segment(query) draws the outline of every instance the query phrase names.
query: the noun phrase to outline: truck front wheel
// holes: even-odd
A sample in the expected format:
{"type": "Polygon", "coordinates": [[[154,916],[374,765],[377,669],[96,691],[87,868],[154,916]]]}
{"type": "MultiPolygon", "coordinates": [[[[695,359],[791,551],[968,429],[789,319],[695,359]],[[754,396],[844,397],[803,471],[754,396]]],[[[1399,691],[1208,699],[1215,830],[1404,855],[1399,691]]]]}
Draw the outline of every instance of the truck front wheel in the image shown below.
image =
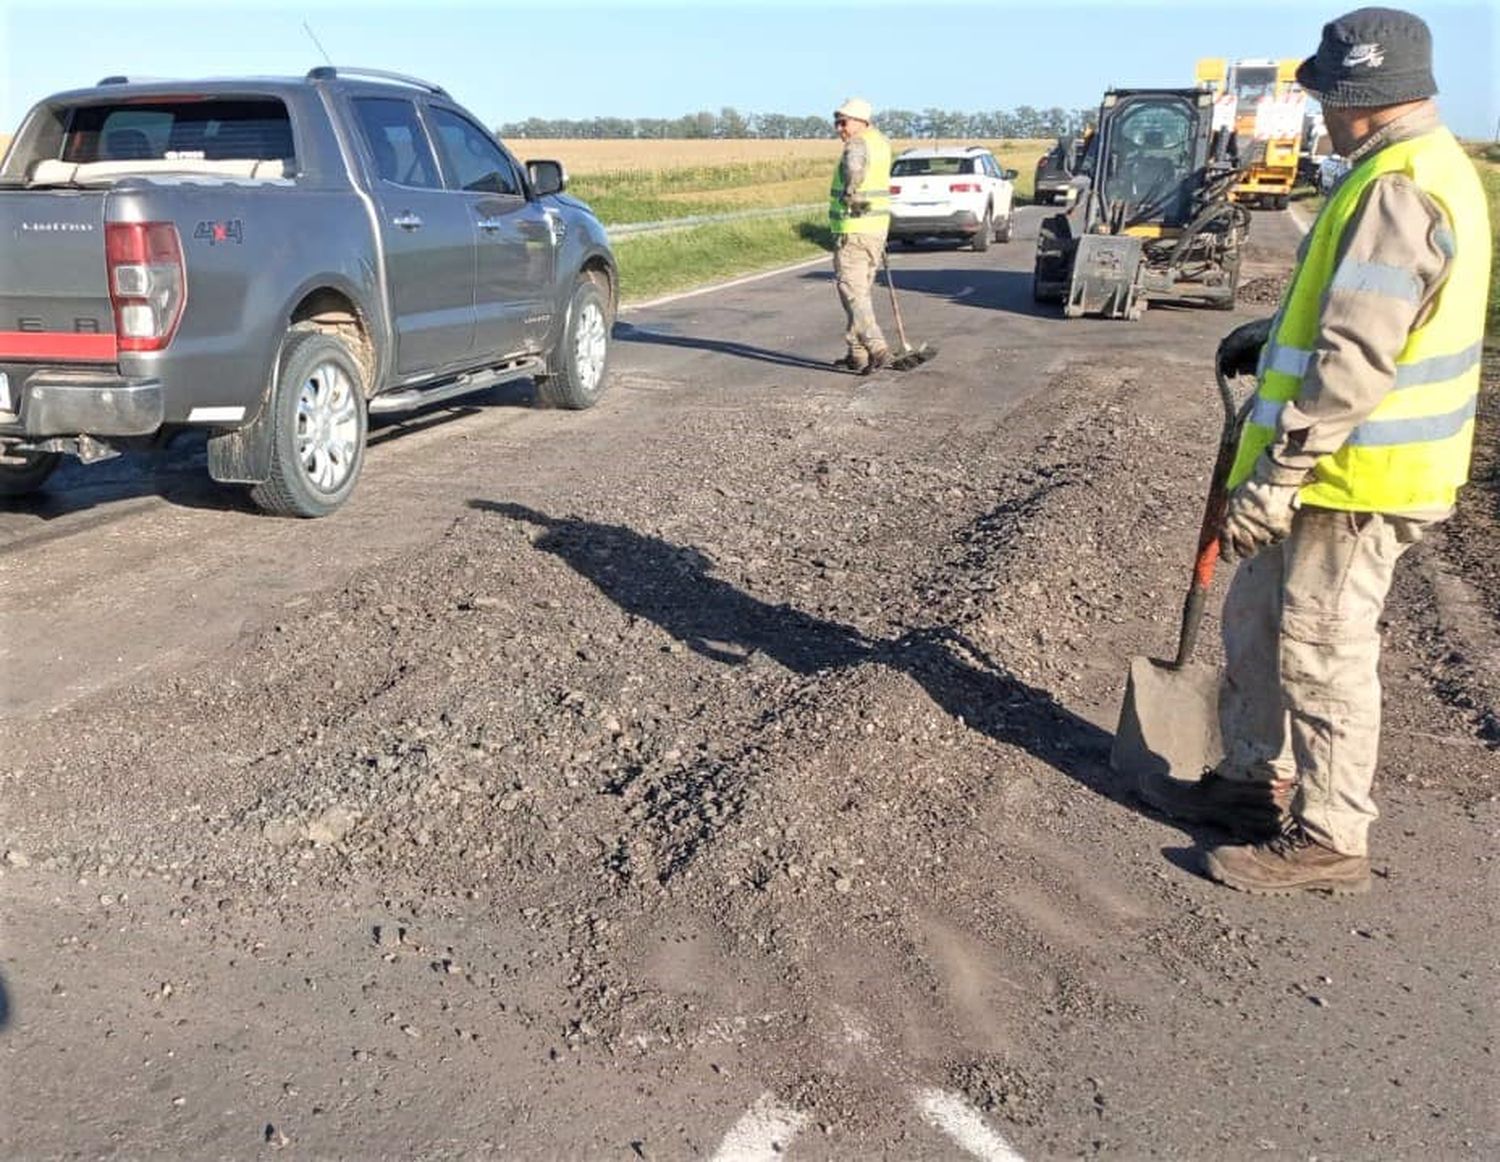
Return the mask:
{"type": "Polygon", "coordinates": [[[579,275],[570,304],[565,329],[558,348],[552,355],[550,373],[537,379],[539,399],[544,405],[579,410],[593,406],[602,394],[610,349],[611,314],[609,293],[601,278],[591,273],[579,275]]]}
{"type": "Polygon", "coordinates": [[[283,348],[280,373],[273,401],[270,476],[250,490],[253,502],[269,513],[302,517],[321,517],[334,511],[349,497],[359,476],[364,459],[367,422],[361,365],[345,342],[333,334],[311,330],[293,330],[283,348]]]}

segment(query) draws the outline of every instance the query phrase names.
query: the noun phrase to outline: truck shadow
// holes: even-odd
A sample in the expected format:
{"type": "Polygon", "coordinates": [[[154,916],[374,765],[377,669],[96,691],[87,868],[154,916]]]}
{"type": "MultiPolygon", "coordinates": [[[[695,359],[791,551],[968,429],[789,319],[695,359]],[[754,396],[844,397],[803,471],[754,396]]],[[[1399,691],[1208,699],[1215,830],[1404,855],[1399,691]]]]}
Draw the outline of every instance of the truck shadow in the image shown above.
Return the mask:
{"type": "Polygon", "coordinates": [[[938,706],[997,742],[1018,747],[1100,795],[1154,818],[1107,766],[1112,735],[1063,706],[1049,692],[1021,680],[959,632],[945,627],[912,628],[890,640],[872,639],[853,627],[814,616],[789,605],[763,602],[711,573],[712,562],[702,551],[636,532],[628,527],[573,518],[555,518],[522,505],[475,498],[467,507],[539,528],[534,547],[557,556],[623,611],[654,623],[694,653],[724,664],[745,664],[760,653],[802,676],[878,663],[905,674],[920,685],[938,706]]]}
{"type": "Polygon", "coordinates": [[[830,362],[798,354],[760,347],[736,341],[698,335],[684,336],[670,333],[665,330],[642,327],[626,322],[616,322],[612,335],[617,341],[700,350],[783,366],[836,373],[830,362]]]}
{"type": "MultiPolygon", "coordinates": [[[[178,430],[161,447],[129,451],[107,461],[89,466],[67,458],[36,495],[0,500],[0,512],[17,513],[47,521],[144,498],[157,498],[172,506],[226,512],[258,513],[243,487],[216,483],[208,475],[205,430],[178,430]]],[[[456,401],[441,402],[400,416],[371,417],[366,442],[370,449],[408,434],[432,429],[473,416],[492,407],[530,407],[534,401],[535,387],[529,380],[494,387],[456,401]]]]}

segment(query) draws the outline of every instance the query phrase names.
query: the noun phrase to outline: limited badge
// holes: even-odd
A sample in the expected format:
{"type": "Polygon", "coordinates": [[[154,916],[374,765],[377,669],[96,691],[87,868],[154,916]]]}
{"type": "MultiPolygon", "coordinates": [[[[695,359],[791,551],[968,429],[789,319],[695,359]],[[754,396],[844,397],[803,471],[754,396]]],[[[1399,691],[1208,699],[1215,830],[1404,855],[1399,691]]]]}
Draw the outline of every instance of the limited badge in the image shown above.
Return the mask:
{"type": "Polygon", "coordinates": [[[13,404],[8,373],[0,371],[0,412],[13,412],[13,404]]]}

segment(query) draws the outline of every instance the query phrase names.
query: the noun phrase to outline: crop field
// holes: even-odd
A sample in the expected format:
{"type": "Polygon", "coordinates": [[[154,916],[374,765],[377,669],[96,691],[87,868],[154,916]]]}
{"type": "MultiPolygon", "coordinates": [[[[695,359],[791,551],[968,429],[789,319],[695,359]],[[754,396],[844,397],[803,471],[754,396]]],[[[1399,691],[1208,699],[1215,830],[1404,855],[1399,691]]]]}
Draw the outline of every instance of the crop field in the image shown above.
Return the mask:
{"type": "MultiPolygon", "coordinates": [[[[571,175],[570,190],[589,203],[607,227],[785,206],[786,215],[703,225],[672,234],[616,238],[623,297],[632,300],[815,256],[831,247],[823,204],[840,147],[836,141],[768,140],[638,141],[515,139],[507,143],[522,158],[550,157],[562,161],[571,175]]],[[[1017,169],[1017,193],[1029,197],[1036,160],[1049,142],[1005,141],[924,143],[920,144],[982,144],[993,150],[1003,167],[1017,169]]],[[[919,143],[896,141],[897,150],[919,143]]]]}
{"type": "MultiPolygon", "coordinates": [[[[822,201],[841,146],[835,141],[701,140],[550,140],[522,138],[506,143],[522,158],[555,158],[567,166],[575,193],[589,202],[609,225],[752,207],[790,206],[822,201]]],[[[892,143],[898,151],[916,144],[933,145],[981,144],[993,150],[1003,167],[1016,168],[1018,194],[1029,196],[1036,160],[1050,143],[1038,141],[899,141],[892,143]]]]}

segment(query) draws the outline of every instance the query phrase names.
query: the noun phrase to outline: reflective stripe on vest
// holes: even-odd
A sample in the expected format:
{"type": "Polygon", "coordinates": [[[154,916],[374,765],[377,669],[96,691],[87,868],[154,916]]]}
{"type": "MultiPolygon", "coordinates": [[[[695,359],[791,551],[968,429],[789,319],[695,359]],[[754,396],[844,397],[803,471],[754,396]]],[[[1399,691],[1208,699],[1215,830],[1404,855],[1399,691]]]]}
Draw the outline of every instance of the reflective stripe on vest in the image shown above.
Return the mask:
{"type": "Polygon", "coordinates": [[[1342,236],[1371,182],[1383,174],[1403,172],[1444,209],[1453,231],[1453,259],[1430,318],[1412,332],[1397,357],[1393,388],[1337,452],[1321,458],[1300,494],[1304,504],[1357,511],[1424,512],[1451,508],[1458,488],[1467,479],[1476,409],[1492,246],[1486,201],[1474,167],[1448,131],[1443,128],[1380,150],[1350,172],[1323,208],[1311,232],[1260,359],[1257,397],[1245,426],[1230,477],[1231,488],[1249,477],[1259,456],[1274,439],[1284,404],[1297,399],[1313,358],[1323,297],[1332,290],[1384,295],[1419,302],[1423,290],[1410,272],[1375,262],[1337,262],[1342,236]]]}
{"type": "Polygon", "coordinates": [[[836,166],[830,190],[829,216],[831,231],[836,234],[860,233],[885,234],[889,226],[891,150],[890,142],[871,125],[861,132],[859,139],[864,143],[867,154],[865,175],[856,192],[870,205],[866,211],[858,215],[850,215],[842,200],[845,178],[842,161],[836,166]]]}

